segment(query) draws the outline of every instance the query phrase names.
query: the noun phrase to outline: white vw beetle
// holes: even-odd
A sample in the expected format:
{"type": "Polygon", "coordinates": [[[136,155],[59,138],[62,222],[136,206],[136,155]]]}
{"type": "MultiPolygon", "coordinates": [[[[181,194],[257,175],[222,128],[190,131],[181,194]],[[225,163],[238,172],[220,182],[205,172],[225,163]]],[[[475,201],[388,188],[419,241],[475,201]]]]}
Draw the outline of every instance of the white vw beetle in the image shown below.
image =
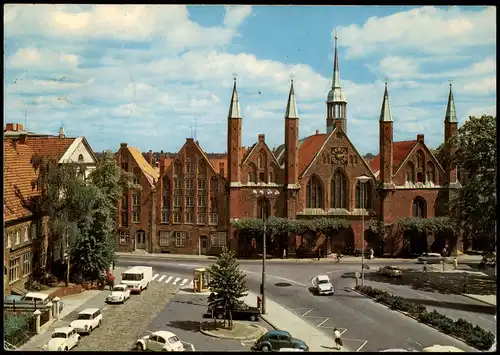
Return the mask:
{"type": "Polygon", "coordinates": [[[328,294],[329,295],[333,295],[334,293],[334,288],[330,281],[329,277],[326,275],[318,275],[313,278],[311,282],[312,282],[314,289],[318,295],[328,294]]]}
{"type": "Polygon", "coordinates": [[[136,345],[136,350],[159,351],[185,351],[183,344],[180,340],[174,333],[167,331],[161,331],[154,332],[137,340],[136,345]]]}
{"type": "Polygon", "coordinates": [[[96,308],[87,308],[80,312],[79,313],[77,319],[71,322],[70,326],[78,331],[78,333],[82,333],[91,334],[92,330],[98,327],[102,324],[102,315],[100,310],[96,308]]]}
{"type": "Polygon", "coordinates": [[[127,285],[120,284],[113,287],[111,294],[107,296],[106,301],[106,302],[111,303],[123,303],[130,298],[131,291],[127,286],[127,285]]]}
{"type": "Polygon", "coordinates": [[[49,351],[67,351],[78,345],[80,339],[80,335],[78,334],[76,329],[69,327],[62,327],[54,329],[54,330],[48,343],[44,346],[44,350],[49,351]]]}

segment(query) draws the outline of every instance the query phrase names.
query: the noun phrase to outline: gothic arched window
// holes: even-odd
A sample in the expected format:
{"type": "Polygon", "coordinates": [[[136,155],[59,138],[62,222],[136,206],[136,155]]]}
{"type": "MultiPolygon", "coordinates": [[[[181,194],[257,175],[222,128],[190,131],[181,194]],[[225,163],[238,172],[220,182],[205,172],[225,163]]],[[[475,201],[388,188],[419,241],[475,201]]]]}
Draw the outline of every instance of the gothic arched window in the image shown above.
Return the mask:
{"type": "Polygon", "coordinates": [[[408,162],[406,166],[405,173],[405,180],[408,182],[414,183],[415,182],[414,173],[414,166],[412,162],[408,162]]]}
{"type": "Polygon", "coordinates": [[[338,169],[334,174],[331,183],[331,199],[330,204],[331,208],[341,208],[348,209],[348,185],[346,176],[342,170],[338,169]]]}
{"type": "Polygon", "coordinates": [[[323,208],[323,190],[321,182],[316,176],[312,176],[309,180],[307,184],[306,191],[306,208],[323,208]]]}
{"type": "Polygon", "coordinates": [[[413,201],[413,214],[412,212],[413,217],[415,217],[426,218],[427,214],[427,205],[425,199],[419,196],[417,196],[413,201]]]}
{"type": "Polygon", "coordinates": [[[427,165],[427,181],[429,182],[436,183],[435,178],[435,167],[433,163],[432,162],[428,162],[427,165]]]}
{"type": "Polygon", "coordinates": [[[171,204],[170,199],[171,194],[170,189],[171,189],[170,182],[168,176],[164,176],[163,179],[163,186],[162,207],[162,223],[169,223],[170,212],[170,208],[171,204]]]}

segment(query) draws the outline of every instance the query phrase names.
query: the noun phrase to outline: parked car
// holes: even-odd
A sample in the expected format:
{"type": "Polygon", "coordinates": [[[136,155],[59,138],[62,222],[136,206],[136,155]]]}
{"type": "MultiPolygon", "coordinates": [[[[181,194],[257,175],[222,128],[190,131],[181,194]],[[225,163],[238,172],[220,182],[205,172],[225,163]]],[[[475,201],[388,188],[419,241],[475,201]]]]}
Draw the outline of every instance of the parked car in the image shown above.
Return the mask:
{"type": "Polygon", "coordinates": [[[423,253],[418,259],[418,263],[422,263],[427,262],[427,264],[438,264],[444,261],[444,258],[438,253],[423,253]]]}
{"type": "MultiPolygon", "coordinates": [[[[259,318],[261,313],[259,308],[245,305],[239,309],[231,311],[232,319],[239,320],[244,320],[257,321],[259,318]]],[[[213,311],[214,316],[219,319],[224,319],[224,309],[221,307],[215,307],[213,311]]],[[[211,316],[213,310],[209,307],[207,310],[207,314],[211,316]]],[[[229,318],[229,314],[228,314],[226,318],[229,318]]]]}
{"type": "Polygon", "coordinates": [[[103,318],[101,311],[97,308],[87,308],[80,312],[79,313],[77,319],[71,322],[70,326],[78,331],[78,333],[85,333],[90,335],[93,330],[98,327],[101,326],[103,318]]]}
{"type": "Polygon", "coordinates": [[[135,346],[136,350],[149,351],[185,351],[184,347],[182,343],[178,337],[172,332],[160,330],[152,333],[137,340],[135,346]]]}
{"type": "Polygon", "coordinates": [[[281,330],[271,330],[266,333],[259,338],[251,348],[254,351],[278,351],[283,348],[301,349],[304,351],[309,351],[309,347],[305,343],[305,342],[297,338],[293,338],[289,332],[281,330]]]}
{"type": "Polygon", "coordinates": [[[49,351],[66,351],[70,350],[79,344],[80,339],[80,335],[78,334],[76,329],[69,327],[62,327],[54,329],[54,330],[48,343],[44,346],[44,350],[49,351]]]}
{"type": "Polygon", "coordinates": [[[433,345],[434,346],[427,347],[422,350],[424,352],[464,352],[464,351],[460,349],[453,346],[433,345]]]}
{"type": "Polygon", "coordinates": [[[402,270],[399,268],[400,267],[387,265],[383,267],[380,267],[379,272],[380,275],[391,277],[401,277],[402,275],[402,270]]]}
{"type": "Polygon", "coordinates": [[[316,275],[311,281],[311,282],[316,293],[316,294],[321,295],[327,294],[328,295],[333,295],[334,293],[334,288],[328,276],[326,275],[316,275]]]}
{"type": "Polygon", "coordinates": [[[305,351],[305,350],[298,348],[294,349],[296,348],[282,348],[278,351],[283,352],[301,352],[305,351]]]}
{"type": "MultiPolygon", "coordinates": [[[[36,292],[29,292],[23,295],[9,295],[4,297],[4,308],[10,309],[15,307],[31,309],[35,310],[35,304],[37,309],[39,308],[41,309],[47,306],[48,303],[52,301],[48,294],[36,292]]],[[[64,307],[64,303],[61,301],[59,301],[59,312],[61,312],[64,307]]]]}
{"type": "Polygon", "coordinates": [[[120,284],[113,287],[112,291],[111,291],[110,295],[107,296],[106,301],[106,302],[111,303],[123,303],[130,298],[131,290],[127,285],[120,284]]]}

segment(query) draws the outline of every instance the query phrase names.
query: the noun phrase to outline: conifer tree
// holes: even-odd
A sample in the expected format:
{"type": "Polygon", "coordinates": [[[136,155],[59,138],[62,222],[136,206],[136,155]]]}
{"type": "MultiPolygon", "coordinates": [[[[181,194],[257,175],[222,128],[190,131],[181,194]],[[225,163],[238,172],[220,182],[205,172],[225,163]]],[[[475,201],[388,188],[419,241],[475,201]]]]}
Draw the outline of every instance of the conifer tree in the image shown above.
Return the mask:
{"type": "Polygon", "coordinates": [[[247,295],[248,288],[246,282],[246,276],[240,269],[234,254],[232,251],[224,251],[217,259],[216,263],[209,267],[210,279],[210,286],[211,294],[208,299],[210,308],[213,309],[219,307],[224,310],[224,326],[228,319],[228,326],[231,330],[233,325],[231,311],[236,310],[242,307],[244,302],[239,299],[247,295]]]}

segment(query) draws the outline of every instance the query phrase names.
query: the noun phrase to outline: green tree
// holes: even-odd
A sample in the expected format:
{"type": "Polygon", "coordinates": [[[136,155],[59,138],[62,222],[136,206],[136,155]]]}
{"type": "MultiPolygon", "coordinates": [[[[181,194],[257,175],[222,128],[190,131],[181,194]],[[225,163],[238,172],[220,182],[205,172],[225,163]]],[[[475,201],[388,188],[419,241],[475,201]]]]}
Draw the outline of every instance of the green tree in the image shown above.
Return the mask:
{"type": "Polygon", "coordinates": [[[232,317],[232,310],[236,310],[243,306],[244,302],[239,299],[247,295],[248,288],[246,282],[246,276],[239,268],[237,261],[233,252],[225,250],[217,259],[216,263],[211,265],[208,270],[210,274],[210,290],[212,294],[208,297],[209,307],[213,309],[219,307],[224,310],[224,326],[226,323],[228,319],[228,326],[231,330],[233,326],[232,317]],[[229,319],[226,318],[229,314],[229,319]]]}
{"type": "Polygon", "coordinates": [[[463,238],[479,249],[492,250],[495,244],[496,198],[496,117],[483,115],[482,117],[470,117],[458,131],[453,142],[457,150],[451,157],[451,161],[465,169],[468,175],[468,183],[460,189],[450,202],[453,219],[462,232],[463,238]]]}

